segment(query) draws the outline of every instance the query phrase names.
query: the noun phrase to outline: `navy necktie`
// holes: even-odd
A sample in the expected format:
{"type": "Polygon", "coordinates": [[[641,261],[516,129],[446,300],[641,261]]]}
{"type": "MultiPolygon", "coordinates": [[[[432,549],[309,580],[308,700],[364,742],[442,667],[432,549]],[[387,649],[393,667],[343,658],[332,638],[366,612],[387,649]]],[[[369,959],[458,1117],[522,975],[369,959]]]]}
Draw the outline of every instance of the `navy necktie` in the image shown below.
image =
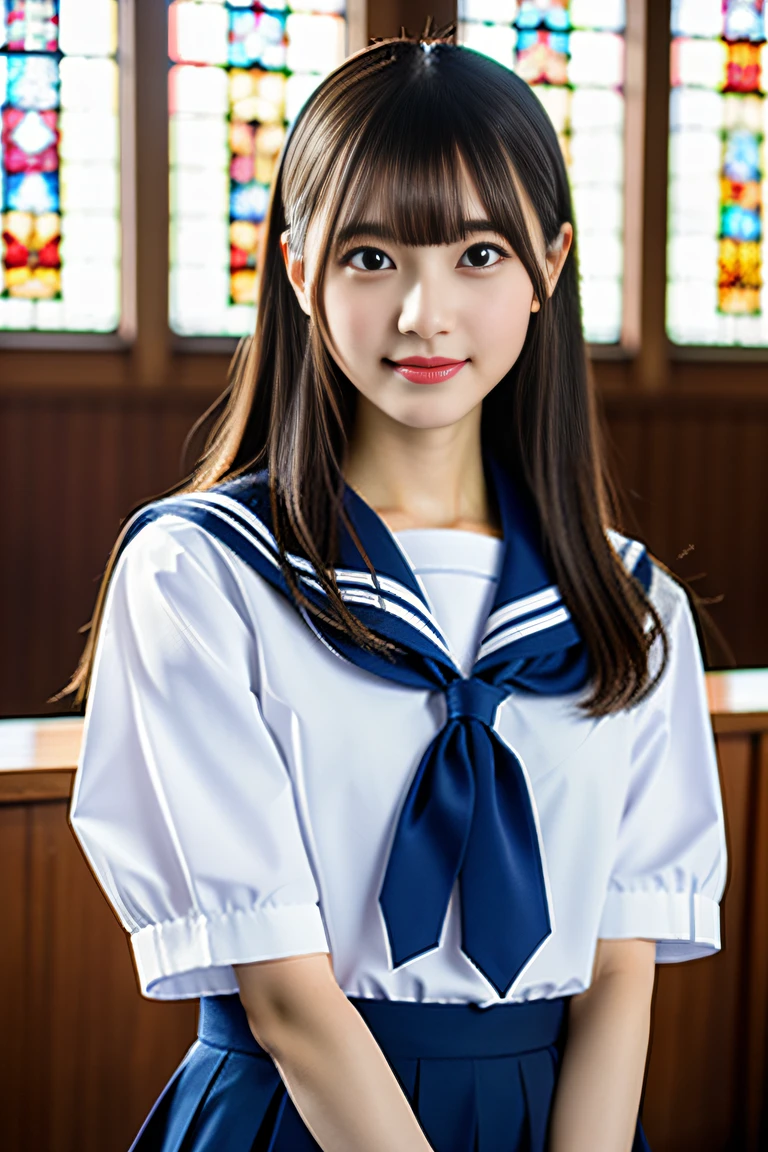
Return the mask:
{"type": "MultiPolygon", "coordinates": [[[[335,569],[338,588],[352,611],[376,633],[396,642],[405,651],[393,660],[361,648],[347,636],[299,608],[306,623],[337,656],[378,675],[413,687],[443,692],[446,720],[423,754],[399,812],[379,897],[394,969],[438,946],[454,884],[459,886],[462,951],[503,998],[553,931],[552,907],[534,799],[524,764],[493,728],[499,704],[515,690],[555,695],[574,692],[586,685],[590,670],[587,650],[544,561],[538,539],[538,518],[530,500],[523,500],[505,470],[491,457],[488,466],[502,519],[504,550],[497,588],[470,676],[458,669],[424,591],[397,540],[372,508],[347,485],[344,506],[375,570],[377,581],[373,580],[346,528],[340,523],[340,565],[335,569]]],[[[162,498],[138,512],[128,527],[121,547],[147,522],[165,514],[180,515],[205,527],[294,602],[281,570],[273,532],[265,471],[227,480],[208,491],[162,498]]],[[[648,592],[652,564],[643,545],[613,532],[613,539],[623,563],[648,592]]],[[[325,597],[306,557],[290,556],[306,597],[322,607],[325,597]]]]}

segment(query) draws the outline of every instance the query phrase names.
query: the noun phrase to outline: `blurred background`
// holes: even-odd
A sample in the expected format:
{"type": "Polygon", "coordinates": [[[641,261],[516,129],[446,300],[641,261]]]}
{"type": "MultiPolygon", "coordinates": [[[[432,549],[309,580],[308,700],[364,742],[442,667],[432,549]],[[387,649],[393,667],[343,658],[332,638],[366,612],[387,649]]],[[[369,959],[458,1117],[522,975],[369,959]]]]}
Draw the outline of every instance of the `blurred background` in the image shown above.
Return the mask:
{"type": "Polygon", "coordinates": [[[753,694],[733,710],[726,695],[711,694],[728,815],[732,869],[726,903],[727,955],[660,973],[645,1111],[654,1152],[768,1147],[765,1108],[768,1037],[768,785],[768,615],[761,602],[768,564],[768,245],[765,222],[768,53],[764,0],[327,0],[293,4],[234,0],[0,0],[0,214],[0,718],[0,860],[9,885],[0,909],[5,941],[0,963],[3,1035],[15,1057],[0,1077],[0,1145],[11,1152],[120,1152],[195,1033],[194,1004],[148,1004],[137,996],[126,940],[72,843],[65,815],[80,728],[54,723],[55,714],[72,714],[68,700],[50,703],[76,667],[107,555],[128,513],[181,477],[184,438],[224,385],[238,337],[253,331],[258,247],[275,159],[294,116],[326,73],[374,38],[456,22],[458,40],[514,69],[534,87],[557,127],[572,184],[580,246],[584,324],[611,460],[623,499],[624,528],[685,581],[702,606],[704,656],[711,672],[733,668],[753,694]]]}

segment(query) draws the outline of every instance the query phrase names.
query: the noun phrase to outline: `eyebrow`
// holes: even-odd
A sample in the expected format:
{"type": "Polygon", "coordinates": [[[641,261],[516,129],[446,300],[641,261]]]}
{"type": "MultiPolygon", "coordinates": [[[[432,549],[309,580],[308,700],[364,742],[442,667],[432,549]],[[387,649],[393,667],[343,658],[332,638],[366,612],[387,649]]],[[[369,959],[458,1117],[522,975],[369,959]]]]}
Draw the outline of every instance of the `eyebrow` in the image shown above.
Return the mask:
{"type": "MultiPolygon", "coordinates": [[[[395,237],[391,230],[385,225],[371,221],[358,221],[347,225],[339,230],[336,242],[339,246],[346,244],[350,240],[359,236],[371,236],[387,241],[394,241],[395,237]]],[[[483,219],[462,220],[463,229],[468,233],[483,231],[499,232],[491,220],[483,219]]]]}

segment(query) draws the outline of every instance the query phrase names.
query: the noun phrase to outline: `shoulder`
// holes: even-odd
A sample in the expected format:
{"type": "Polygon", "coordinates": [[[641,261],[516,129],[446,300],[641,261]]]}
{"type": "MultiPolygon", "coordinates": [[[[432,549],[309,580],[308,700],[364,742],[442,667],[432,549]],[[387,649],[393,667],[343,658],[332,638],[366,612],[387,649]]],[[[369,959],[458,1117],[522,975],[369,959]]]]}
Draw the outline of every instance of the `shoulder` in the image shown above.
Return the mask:
{"type": "Polygon", "coordinates": [[[270,553],[274,544],[268,517],[269,496],[265,473],[249,474],[219,483],[209,489],[176,493],[153,500],[134,512],[125,524],[120,540],[119,559],[131,565],[166,568],[175,566],[181,552],[196,558],[199,563],[217,569],[232,564],[232,541],[242,537],[270,553]]]}
{"type": "Polygon", "coordinates": [[[635,572],[640,558],[645,558],[648,566],[648,583],[646,595],[658,612],[665,628],[671,630],[679,623],[681,617],[692,616],[687,592],[681,582],[655,557],[649,552],[644,542],[628,536],[611,527],[605,529],[606,535],[628,572],[635,572]]]}

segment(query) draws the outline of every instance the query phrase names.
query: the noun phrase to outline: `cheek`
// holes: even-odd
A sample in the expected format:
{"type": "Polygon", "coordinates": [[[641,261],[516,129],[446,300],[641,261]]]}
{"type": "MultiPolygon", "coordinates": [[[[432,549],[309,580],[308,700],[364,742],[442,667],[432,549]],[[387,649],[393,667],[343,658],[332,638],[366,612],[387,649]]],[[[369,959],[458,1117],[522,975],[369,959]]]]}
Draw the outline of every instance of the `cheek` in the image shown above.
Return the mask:
{"type": "Polygon", "coordinates": [[[530,318],[534,292],[530,280],[522,265],[516,264],[505,281],[502,290],[490,291],[482,304],[482,309],[478,309],[478,319],[487,333],[493,335],[493,344],[505,350],[521,346],[525,336],[530,318]]]}
{"type": "Polygon", "coordinates": [[[326,285],[325,304],[330,331],[341,352],[350,360],[361,354],[370,355],[372,339],[376,337],[377,328],[384,323],[383,309],[373,301],[373,296],[364,290],[352,291],[351,284],[330,278],[326,285]]]}

